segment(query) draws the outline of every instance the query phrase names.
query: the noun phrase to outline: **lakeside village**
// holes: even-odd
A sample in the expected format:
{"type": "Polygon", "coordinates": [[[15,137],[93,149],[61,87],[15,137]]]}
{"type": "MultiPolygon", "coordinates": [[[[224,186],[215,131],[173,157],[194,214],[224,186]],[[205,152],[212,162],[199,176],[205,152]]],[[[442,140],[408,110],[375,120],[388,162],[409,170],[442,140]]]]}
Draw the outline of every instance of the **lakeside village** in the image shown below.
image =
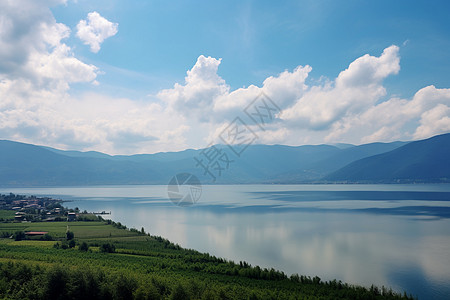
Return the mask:
{"type": "Polygon", "coordinates": [[[62,202],[68,202],[60,199],[55,199],[48,197],[38,197],[34,196],[16,195],[12,193],[5,195],[0,193],[0,210],[5,211],[10,211],[10,214],[2,214],[0,217],[0,222],[18,222],[22,223],[29,222],[50,222],[73,221],[90,221],[102,219],[98,215],[106,215],[111,213],[109,212],[90,213],[86,211],[80,212],[78,208],[70,209],[62,206],[62,202]]]}

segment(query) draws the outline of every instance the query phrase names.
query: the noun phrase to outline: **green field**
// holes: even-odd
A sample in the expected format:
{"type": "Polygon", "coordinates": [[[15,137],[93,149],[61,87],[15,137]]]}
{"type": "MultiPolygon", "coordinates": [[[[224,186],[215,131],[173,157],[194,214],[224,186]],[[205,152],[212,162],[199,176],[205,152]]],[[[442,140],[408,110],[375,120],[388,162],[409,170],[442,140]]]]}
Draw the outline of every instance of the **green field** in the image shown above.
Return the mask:
{"type": "Polygon", "coordinates": [[[92,222],[69,222],[0,223],[0,232],[13,233],[17,231],[47,231],[54,241],[30,240],[15,241],[11,238],[0,238],[0,298],[31,299],[396,299],[407,298],[383,288],[365,288],[334,281],[330,282],[322,282],[318,277],[312,278],[304,276],[287,276],[282,272],[251,266],[244,262],[232,262],[193,250],[183,249],[162,238],[150,236],[136,230],[126,230],[114,223],[92,222]],[[62,244],[67,244],[66,234],[67,228],[74,233],[75,248],[62,249],[62,244]],[[114,249],[113,253],[101,252],[106,246],[111,244],[114,249]],[[90,248],[85,251],[80,251],[84,242],[90,248]]]}
{"type": "Polygon", "coordinates": [[[11,210],[0,210],[0,220],[10,220],[14,219],[15,215],[15,212],[11,210]]]}

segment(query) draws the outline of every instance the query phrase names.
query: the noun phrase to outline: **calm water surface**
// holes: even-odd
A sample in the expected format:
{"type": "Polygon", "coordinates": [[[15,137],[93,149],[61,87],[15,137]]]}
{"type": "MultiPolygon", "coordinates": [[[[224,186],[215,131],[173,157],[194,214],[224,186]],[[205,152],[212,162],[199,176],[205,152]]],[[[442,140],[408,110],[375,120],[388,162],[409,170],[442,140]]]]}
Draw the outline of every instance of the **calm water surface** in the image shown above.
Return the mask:
{"type": "Polygon", "coordinates": [[[244,260],[263,267],[274,267],[289,274],[296,273],[320,277],[324,280],[338,279],[346,282],[368,286],[372,284],[389,286],[398,291],[406,290],[422,299],[449,299],[450,291],[450,185],[218,185],[203,186],[202,197],[196,205],[189,207],[177,207],[167,199],[167,186],[125,186],[9,189],[0,192],[9,192],[50,196],[74,201],[65,205],[91,211],[111,211],[113,220],[121,222],[129,227],[142,228],[154,235],[160,235],[187,248],[192,248],[236,261],[244,260]]]}

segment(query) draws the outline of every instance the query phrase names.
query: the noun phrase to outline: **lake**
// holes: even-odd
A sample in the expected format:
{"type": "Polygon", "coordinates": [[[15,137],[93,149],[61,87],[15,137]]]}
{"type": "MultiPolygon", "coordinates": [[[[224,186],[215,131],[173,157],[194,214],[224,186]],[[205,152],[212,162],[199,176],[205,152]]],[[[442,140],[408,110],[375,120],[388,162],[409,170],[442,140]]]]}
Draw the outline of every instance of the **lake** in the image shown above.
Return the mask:
{"type": "Polygon", "coordinates": [[[317,275],[324,280],[338,279],[350,283],[368,286],[372,284],[388,286],[397,291],[406,291],[423,299],[447,299],[450,294],[450,185],[203,185],[201,198],[195,205],[187,207],[176,206],[167,197],[167,186],[111,186],[48,188],[22,188],[2,189],[0,192],[48,196],[74,201],[64,205],[90,211],[111,211],[111,218],[130,227],[142,228],[153,235],[160,235],[186,248],[191,248],[236,261],[242,260],[263,267],[273,267],[289,274],[296,273],[313,276],[317,275]]]}

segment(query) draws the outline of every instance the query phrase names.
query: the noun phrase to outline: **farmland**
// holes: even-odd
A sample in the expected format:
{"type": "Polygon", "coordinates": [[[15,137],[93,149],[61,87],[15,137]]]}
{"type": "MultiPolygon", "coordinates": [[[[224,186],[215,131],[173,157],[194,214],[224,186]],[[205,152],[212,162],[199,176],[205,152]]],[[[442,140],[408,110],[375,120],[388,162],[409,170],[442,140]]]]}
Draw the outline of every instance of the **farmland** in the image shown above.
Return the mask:
{"type": "Polygon", "coordinates": [[[237,263],[189,249],[184,249],[161,237],[151,236],[142,230],[130,229],[119,223],[98,219],[94,221],[54,222],[4,223],[0,224],[0,254],[0,296],[8,298],[59,299],[78,299],[83,296],[92,299],[296,299],[399,299],[408,297],[396,294],[385,288],[366,288],[345,284],[339,281],[323,282],[317,277],[312,278],[296,275],[289,276],[273,269],[265,269],[242,262],[237,263]],[[34,237],[16,240],[7,236],[20,232],[47,232],[46,241],[41,237],[34,237]]]}

